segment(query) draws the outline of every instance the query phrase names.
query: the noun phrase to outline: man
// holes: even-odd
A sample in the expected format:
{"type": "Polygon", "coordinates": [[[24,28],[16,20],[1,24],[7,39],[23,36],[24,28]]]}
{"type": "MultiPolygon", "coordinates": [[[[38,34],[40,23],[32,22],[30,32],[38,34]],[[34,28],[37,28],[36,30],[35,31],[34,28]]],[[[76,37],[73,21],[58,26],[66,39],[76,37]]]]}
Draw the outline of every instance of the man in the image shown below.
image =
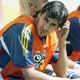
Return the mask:
{"type": "Polygon", "coordinates": [[[51,1],[53,2],[48,2],[41,10],[36,18],[34,19],[31,17],[24,16],[20,16],[10,23],[3,28],[0,32],[0,38],[2,49],[4,49],[4,52],[6,52],[9,54],[11,61],[11,65],[8,65],[8,63],[2,71],[1,74],[2,78],[7,79],[5,80],[13,78],[13,80],[20,78],[22,78],[21,80],[25,79],[25,80],[29,79],[27,80],[66,80],[64,79],[69,80],[65,78],[58,78],[61,77],[65,77],[65,74],[67,70],[68,66],[67,62],[66,47],[66,43],[65,43],[69,30],[69,21],[67,21],[67,10],[64,5],[64,4],[58,1],[51,1]],[[46,67],[50,62],[52,66],[53,67],[55,72],[58,77],[52,77],[42,72],[43,71],[44,71],[46,67]],[[59,58],[57,62],[52,57],[52,56],[54,53],[57,46],[58,44],[59,46],[59,58]]]}
{"type": "Polygon", "coordinates": [[[80,42],[80,34],[79,36],[80,28],[80,6],[78,6],[77,10],[74,11],[69,14],[68,17],[70,21],[71,25],[70,26],[70,30],[68,38],[68,41],[70,41],[70,44],[67,45],[67,52],[70,59],[74,61],[80,61],[80,44],[79,46],[80,42]]]}

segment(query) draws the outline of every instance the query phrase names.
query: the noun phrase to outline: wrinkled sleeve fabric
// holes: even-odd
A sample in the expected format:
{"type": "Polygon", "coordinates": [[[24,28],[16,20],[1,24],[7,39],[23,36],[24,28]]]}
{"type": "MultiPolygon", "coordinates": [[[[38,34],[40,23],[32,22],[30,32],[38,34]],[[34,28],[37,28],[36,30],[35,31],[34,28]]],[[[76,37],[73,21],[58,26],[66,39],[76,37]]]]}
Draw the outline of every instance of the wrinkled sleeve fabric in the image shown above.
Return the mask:
{"type": "Polygon", "coordinates": [[[80,50],[80,44],[79,46],[80,42],[80,33],[79,35],[80,31],[80,21],[79,23],[80,20],[80,19],[79,19],[75,17],[74,17],[70,19],[70,30],[68,38],[69,42],[70,40],[70,45],[71,45],[73,50],[80,50]]]}
{"type": "Polygon", "coordinates": [[[11,27],[7,30],[3,36],[5,42],[7,46],[11,56],[10,56],[13,63],[14,64],[17,66],[22,67],[29,67],[33,66],[34,63],[32,55],[32,49],[33,37],[31,31],[27,28],[27,24],[25,28],[25,24],[13,24],[15,25],[11,25],[13,26],[11,27]]]}

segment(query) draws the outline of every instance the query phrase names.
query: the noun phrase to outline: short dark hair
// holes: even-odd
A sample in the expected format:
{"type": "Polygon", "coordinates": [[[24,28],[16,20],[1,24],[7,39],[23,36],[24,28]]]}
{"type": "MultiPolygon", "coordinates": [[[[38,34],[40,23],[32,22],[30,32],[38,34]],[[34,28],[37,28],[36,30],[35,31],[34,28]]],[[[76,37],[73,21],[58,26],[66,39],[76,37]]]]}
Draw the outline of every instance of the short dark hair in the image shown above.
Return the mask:
{"type": "Polygon", "coordinates": [[[41,10],[42,11],[40,11],[42,15],[44,12],[47,12],[46,16],[54,19],[58,19],[59,23],[59,26],[62,27],[67,19],[68,14],[68,10],[67,9],[63,3],[59,1],[53,1],[49,2],[46,4],[44,6],[41,10]]]}
{"type": "Polygon", "coordinates": [[[77,9],[78,10],[80,10],[80,4],[77,9]]]}

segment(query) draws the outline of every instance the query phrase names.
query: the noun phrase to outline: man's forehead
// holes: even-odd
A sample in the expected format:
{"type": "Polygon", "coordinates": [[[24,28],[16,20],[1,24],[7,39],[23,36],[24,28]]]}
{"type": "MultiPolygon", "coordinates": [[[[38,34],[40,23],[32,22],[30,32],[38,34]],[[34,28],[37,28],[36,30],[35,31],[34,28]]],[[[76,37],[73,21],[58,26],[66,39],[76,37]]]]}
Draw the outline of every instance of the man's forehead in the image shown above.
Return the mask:
{"type": "Polygon", "coordinates": [[[55,19],[52,18],[48,17],[47,17],[47,18],[51,23],[55,23],[59,20],[55,19]]]}
{"type": "Polygon", "coordinates": [[[55,24],[58,20],[54,18],[54,19],[47,16],[47,15],[46,11],[44,14],[41,15],[49,21],[53,23],[54,22],[55,24]]]}

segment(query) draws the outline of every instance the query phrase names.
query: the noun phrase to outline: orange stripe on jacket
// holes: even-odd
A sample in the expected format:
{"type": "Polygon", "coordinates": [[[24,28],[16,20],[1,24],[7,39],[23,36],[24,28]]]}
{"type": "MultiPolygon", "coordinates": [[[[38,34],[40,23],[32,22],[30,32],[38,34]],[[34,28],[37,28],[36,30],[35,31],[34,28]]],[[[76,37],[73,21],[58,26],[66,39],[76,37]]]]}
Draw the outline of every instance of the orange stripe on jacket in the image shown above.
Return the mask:
{"type": "Polygon", "coordinates": [[[34,23],[34,21],[32,17],[30,16],[20,16],[18,17],[11,22],[9,23],[0,30],[0,36],[2,36],[5,31],[10,28],[13,24],[20,23],[24,23],[29,24],[34,23]]]}
{"type": "Polygon", "coordinates": [[[69,56],[70,59],[74,61],[80,61],[80,51],[74,51],[76,50],[72,51],[71,56],[69,56]]]}
{"type": "Polygon", "coordinates": [[[72,12],[68,15],[68,19],[73,18],[71,17],[75,17],[80,18],[80,10],[76,10],[72,12]]]}
{"type": "Polygon", "coordinates": [[[13,64],[12,63],[11,61],[9,62],[8,63],[3,69],[1,72],[1,76],[2,75],[4,79],[10,76],[23,77],[22,73],[19,67],[17,67],[13,64]]]}

